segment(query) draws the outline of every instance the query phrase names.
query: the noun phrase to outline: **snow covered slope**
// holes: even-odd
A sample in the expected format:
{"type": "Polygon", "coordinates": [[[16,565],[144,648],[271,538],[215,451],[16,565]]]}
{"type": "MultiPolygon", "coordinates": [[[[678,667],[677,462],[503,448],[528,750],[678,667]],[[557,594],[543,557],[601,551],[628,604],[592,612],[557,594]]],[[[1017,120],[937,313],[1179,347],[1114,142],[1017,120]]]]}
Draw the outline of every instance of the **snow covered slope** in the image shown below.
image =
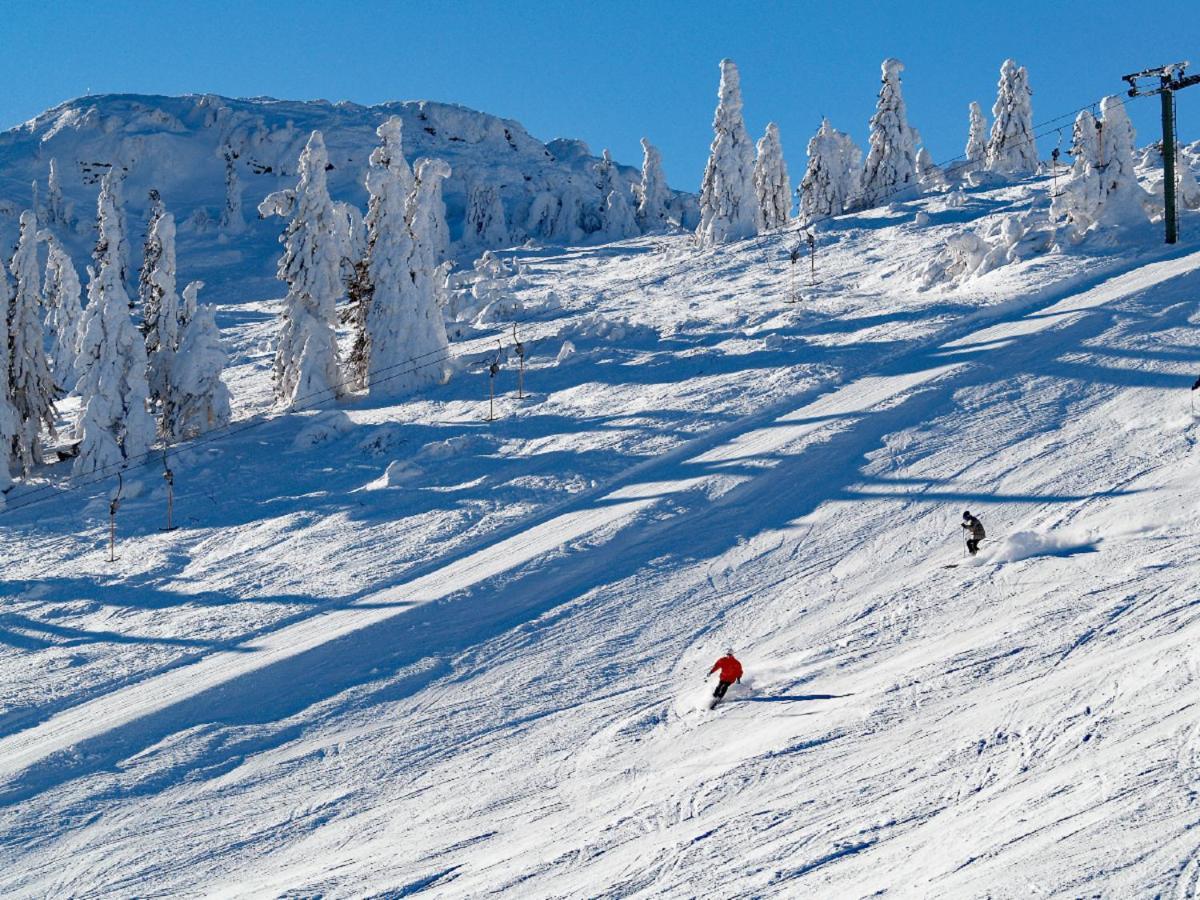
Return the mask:
{"type": "Polygon", "coordinates": [[[127,479],[116,564],[107,563],[107,492],[19,486],[0,520],[6,557],[0,591],[0,890],[17,896],[174,894],[380,896],[974,896],[1194,894],[1197,637],[1195,422],[1187,394],[1200,361],[1200,244],[1163,248],[1149,224],[1115,247],[1049,254],[1002,267],[952,290],[912,287],[946,238],[1047,201],[1044,180],[967,192],[962,206],[934,197],[842,219],[821,236],[817,284],[793,305],[786,234],[699,253],[675,235],[565,251],[521,250],[506,285],[528,353],[521,400],[509,324],[458,341],[459,373],[446,387],[392,407],[361,401],[336,411],[265,418],[271,302],[231,293],[223,314],[238,351],[231,379],[245,429],[177,457],[179,532],[160,533],[164,498],[153,468],[127,479]],[[748,677],[714,713],[703,711],[705,671],[728,645],[743,659],[748,677]],[[979,559],[965,559],[958,524],[964,507],[981,516],[991,535],[979,559]],[[500,340],[506,349],[497,422],[487,423],[486,361],[500,340]]]}

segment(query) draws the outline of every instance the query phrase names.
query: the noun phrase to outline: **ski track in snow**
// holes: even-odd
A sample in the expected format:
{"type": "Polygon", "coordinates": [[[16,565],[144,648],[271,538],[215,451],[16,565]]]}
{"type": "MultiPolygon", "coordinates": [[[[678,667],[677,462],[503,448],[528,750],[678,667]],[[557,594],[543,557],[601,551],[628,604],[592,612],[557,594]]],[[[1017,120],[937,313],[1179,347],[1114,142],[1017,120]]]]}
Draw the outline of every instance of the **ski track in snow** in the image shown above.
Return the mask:
{"type": "MultiPolygon", "coordinates": [[[[447,559],[395,584],[278,620],[234,620],[250,637],[188,646],[165,658],[131,656],[128,684],[57,684],[60,700],[11,719],[0,744],[0,888],[12,894],[96,894],[560,896],[1084,894],[1192,896],[1195,890],[1196,689],[1197,570],[1191,563],[1194,424],[1178,405],[1200,355],[1193,337],[1200,254],[1184,248],[1039,305],[1013,272],[1009,304],[942,317],[935,307],[893,346],[846,350],[795,388],[758,392],[759,412],[728,406],[724,426],[697,440],[693,425],[644,463],[580,475],[598,487],[526,505],[527,515],[444,544],[447,559]],[[702,712],[702,674],[727,643],[739,649],[748,677],[713,714],[702,712]],[[964,504],[982,515],[991,535],[978,559],[963,561],[957,518],[964,504]]],[[[312,539],[321,517],[305,522],[300,484],[274,535],[247,533],[194,573],[202,591],[223,563],[248,577],[268,547],[304,572],[319,572],[331,557],[286,543],[289,527],[312,539]]],[[[603,384],[590,394],[565,388],[554,399],[564,417],[613,414],[603,384]]],[[[545,264],[639,271],[639,258],[608,260],[600,247],[545,264]]],[[[831,260],[831,279],[867,279],[850,251],[831,260]]],[[[731,256],[750,273],[757,244],[711,261],[713,282],[731,256]]],[[[703,378],[682,350],[666,377],[703,378]]],[[[67,541],[36,533],[61,559],[80,552],[67,541]]],[[[845,336],[871,344],[869,322],[845,336]]]]}

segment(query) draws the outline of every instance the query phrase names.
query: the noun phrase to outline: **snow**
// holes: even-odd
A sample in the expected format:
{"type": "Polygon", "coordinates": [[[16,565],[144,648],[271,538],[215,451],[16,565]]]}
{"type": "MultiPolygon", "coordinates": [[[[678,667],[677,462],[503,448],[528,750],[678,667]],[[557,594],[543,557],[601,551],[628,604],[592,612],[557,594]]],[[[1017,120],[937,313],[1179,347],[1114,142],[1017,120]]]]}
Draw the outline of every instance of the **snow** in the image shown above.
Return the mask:
{"type": "Polygon", "coordinates": [[[1049,177],[970,185],[824,221],[814,284],[788,305],[792,233],[770,234],[697,252],[689,234],[665,232],[597,246],[513,248],[451,279],[453,379],[400,398],[360,396],[323,411],[273,412],[271,370],[281,286],[262,277],[272,248],[253,231],[237,249],[180,227],[179,271],[217,277],[204,292],[219,328],[236,428],[171,450],[177,531],[163,531],[166,497],[158,460],[126,473],[114,564],[106,560],[112,480],[67,489],[62,462],[9,490],[0,520],[0,891],[7,895],[356,896],[1186,896],[1198,882],[1190,791],[1200,748],[1192,701],[1196,680],[1196,432],[1188,395],[1199,359],[1200,214],[1181,212],[1181,244],[1165,248],[1157,224],[1127,223],[1122,242],[1031,244],[1048,223],[1049,177]],[[1004,265],[916,288],[942,247],[970,235],[1006,248],[1004,265]],[[711,713],[706,671],[732,645],[748,674],[711,713]],[[981,516],[989,533],[978,558],[966,559],[958,523],[964,507],[981,516]],[[525,398],[517,398],[513,323],[525,348],[525,398]],[[496,360],[496,419],[486,423],[491,361],[496,360]]]}

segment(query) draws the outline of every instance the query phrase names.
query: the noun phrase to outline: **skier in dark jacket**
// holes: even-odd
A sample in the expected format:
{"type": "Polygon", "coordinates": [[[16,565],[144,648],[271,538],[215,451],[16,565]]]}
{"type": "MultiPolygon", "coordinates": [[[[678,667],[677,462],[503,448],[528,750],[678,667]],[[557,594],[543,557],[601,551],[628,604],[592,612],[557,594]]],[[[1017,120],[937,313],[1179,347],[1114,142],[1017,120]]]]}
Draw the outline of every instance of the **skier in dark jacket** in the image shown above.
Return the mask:
{"type": "Polygon", "coordinates": [[[979,519],[975,517],[968,511],[964,511],[963,516],[963,521],[961,526],[967,533],[966,545],[970,554],[974,555],[978,552],[979,544],[986,536],[984,528],[979,519]]]}
{"type": "Polygon", "coordinates": [[[729,687],[735,682],[739,683],[744,672],[740,663],[734,656],[732,649],[726,651],[726,655],[717,660],[708,675],[719,672],[719,681],[713,695],[714,701],[713,705],[724,697],[729,687]]]}

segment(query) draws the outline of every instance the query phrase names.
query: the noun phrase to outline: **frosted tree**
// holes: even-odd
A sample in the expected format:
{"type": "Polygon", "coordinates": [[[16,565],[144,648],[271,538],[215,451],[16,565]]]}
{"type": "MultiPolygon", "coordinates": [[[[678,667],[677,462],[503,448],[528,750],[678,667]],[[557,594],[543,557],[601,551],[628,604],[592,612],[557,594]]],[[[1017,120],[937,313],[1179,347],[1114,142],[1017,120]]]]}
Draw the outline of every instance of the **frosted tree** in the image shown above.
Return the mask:
{"type": "Polygon", "coordinates": [[[1039,161],[1034,137],[1031,101],[1032,92],[1029,86],[1027,69],[1018,66],[1012,59],[1006,59],[1001,67],[997,98],[992,110],[994,120],[987,148],[986,166],[991,171],[1010,175],[1037,171],[1039,161]]]}
{"type": "Polygon", "coordinates": [[[375,272],[386,281],[384,291],[386,308],[382,317],[375,323],[391,336],[393,321],[388,310],[399,306],[394,297],[413,286],[407,270],[412,251],[412,240],[407,221],[407,205],[415,187],[414,176],[402,152],[403,120],[393,115],[375,130],[382,143],[371,153],[366,181],[369,198],[365,222],[367,230],[366,250],[351,297],[353,312],[354,342],[349,361],[350,382],[355,389],[367,388],[372,351],[371,332],[369,325],[370,309],[375,291],[375,272]]]}
{"type": "Polygon", "coordinates": [[[242,197],[237,165],[241,153],[228,138],[222,144],[219,153],[225,164],[225,201],[220,221],[221,228],[228,233],[240,233],[246,228],[242,208],[242,197]]]}
{"type": "MultiPolygon", "coordinates": [[[[138,305],[141,310],[141,320],[140,327],[147,340],[147,349],[151,350],[153,341],[151,335],[156,333],[160,292],[160,287],[152,282],[151,275],[156,271],[164,251],[161,234],[157,229],[158,222],[166,213],[165,206],[157,190],[150,190],[149,195],[150,204],[146,227],[146,235],[143,245],[143,262],[139,272],[138,293],[138,305]]],[[[172,242],[170,266],[174,272],[174,248],[172,242]]],[[[172,238],[175,230],[171,228],[172,238]]]]}
{"type": "Polygon", "coordinates": [[[313,131],[299,160],[297,188],[272,194],[259,205],[260,215],[293,215],[280,240],[285,249],[276,275],[289,286],[283,303],[282,322],[273,369],[276,399],[290,409],[301,403],[311,404],[324,402],[341,394],[335,324],[338,301],[344,290],[340,272],[340,245],[335,233],[337,215],[327,189],[326,176],[327,155],[321,132],[313,131]]]}
{"type": "MultiPolygon", "coordinates": [[[[10,364],[11,356],[8,340],[0,340],[0,510],[5,506],[4,493],[13,485],[10,464],[11,450],[18,431],[19,420],[10,398],[10,364]]],[[[7,323],[9,318],[11,288],[3,262],[0,260],[0,323],[7,323]]]]}
{"type": "Polygon", "coordinates": [[[862,164],[862,153],[850,136],[833,128],[825,118],[820,128],[807,145],[808,165],[799,189],[801,218],[807,223],[842,214],[852,207],[859,192],[859,180],[862,164]]]}
{"type": "Polygon", "coordinates": [[[882,86],[878,96],[876,112],[871,118],[869,148],[862,181],[862,200],[867,207],[876,206],[887,202],[900,192],[916,184],[917,177],[916,150],[919,140],[918,132],[908,125],[906,107],[902,94],[900,74],[905,67],[898,59],[890,58],[882,62],[882,86]]]}
{"type": "Polygon", "coordinates": [[[639,234],[635,212],[628,187],[621,177],[607,147],[603,152],[601,161],[594,167],[597,177],[597,184],[601,197],[599,231],[604,238],[611,240],[620,240],[639,234]]]}
{"type": "Polygon", "coordinates": [[[177,291],[175,240],[176,234],[174,218],[170,213],[164,213],[156,218],[147,242],[147,253],[141,280],[146,287],[144,303],[146,311],[143,330],[148,363],[147,377],[150,396],[155,409],[159,411],[161,424],[164,409],[170,389],[169,380],[179,342],[181,319],[180,301],[177,291]]]}
{"type": "Polygon", "coordinates": [[[127,235],[126,218],[121,189],[123,175],[115,165],[103,177],[98,202],[107,205],[99,217],[97,243],[92,254],[97,272],[107,264],[115,267],[115,276],[123,287],[128,284],[130,253],[127,235]]]}
{"type": "MultiPolygon", "coordinates": [[[[508,229],[505,223],[505,214],[499,191],[495,184],[478,180],[469,190],[462,237],[464,246],[472,250],[496,249],[507,246],[510,242],[508,229]]],[[[431,242],[435,236],[430,235],[431,242]]]]}
{"type": "Polygon", "coordinates": [[[174,356],[168,381],[170,390],[164,407],[163,432],[173,441],[185,440],[227,424],[231,419],[230,392],[220,377],[227,360],[211,308],[197,304],[197,295],[204,282],[192,281],[183,290],[182,322],[178,351],[174,356]]]}
{"type": "Polygon", "coordinates": [[[411,251],[411,239],[405,217],[407,202],[415,187],[413,174],[403,154],[403,121],[393,115],[379,125],[375,132],[382,142],[370,155],[366,182],[369,198],[364,224],[366,236],[363,257],[356,265],[355,278],[350,287],[350,320],[353,328],[354,340],[348,363],[350,385],[357,390],[366,389],[370,360],[370,333],[366,325],[374,287],[370,272],[371,249],[381,241],[400,241],[404,246],[398,251],[387,250],[391,258],[399,259],[403,266],[411,251]]]}
{"type": "Polygon", "coordinates": [[[935,164],[932,157],[927,148],[923,147],[917,153],[917,170],[918,180],[923,189],[934,190],[945,187],[947,183],[945,176],[940,167],[935,164]]]}
{"type": "Polygon", "coordinates": [[[46,312],[45,325],[51,340],[50,354],[55,382],[60,395],[73,387],[77,378],[76,365],[82,323],[81,283],[73,262],[63,246],[50,231],[42,231],[39,236],[48,246],[43,288],[46,312]]]}
{"type": "Polygon", "coordinates": [[[624,184],[620,184],[608,194],[605,202],[603,231],[610,240],[620,240],[638,235],[640,231],[636,219],[636,212],[628,190],[624,184]]]}
{"type": "Polygon", "coordinates": [[[37,222],[33,211],[24,211],[20,217],[19,243],[10,263],[15,283],[8,319],[10,354],[9,388],[13,407],[18,417],[18,426],[13,446],[15,458],[22,472],[27,475],[36,463],[41,462],[41,435],[43,428],[53,436],[55,414],[54,403],[56,390],[45,350],[45,338],[37,245],[37,222]]]}
{"type": "Polygon", "coordinates": [[[369,361],[367,380],[371,395],[387,398],[402,395],[422,386],[443,381],[447,372],[448,343],[439,298],[436,224],[441,183],[450,175],[449,166],[441,160],[421,159],[417,162],[414,188],[408,192],[408,180],[401,169],[393,169],[385,152],[387,136],[384,144],[372,157],[372,199],[377,223],[367,262],[373,290],[365,324],[369,361]]]}
{"type": "Polygon", "coordinates": [[[34,214],[36,227],[40,228],[45,226],[46,222],[46,213],[42,205],[40,198],[40,194],[37,180],[36,179],[31,182],[31,210],[34,214]]]}
{"type": "Polygon", "coordinates": [[[759,213],[753,178],[754,160],[754,146],[744,124],[739,72],[733,60],[726,59],[721,61],[721,79],[718,94],[719,101],[713,121],[714,137],[701,187],[700,208],[701,217],[697,232],[701,246],[710,246],[757,235],[759,213]]]}
{"type": "MultiPolygon", "coordinates": [[[[421,158],[415,164],[415,188],[408,204],[407,217],[413,245],[409,263],[409,276],[414,288],[410,303],[402,313],[406,332],[404,341],[406,358],[413,361],[399,377],[390,378],[386,383],[380,378],[372,380],[371,393],[391,396],[427,385],[445,382],[450,371],[446,361],[449,351],[442,311],[444,272],[439,266],[436,231],[442,182],[451,175],[449,166],[444,160],[421,158]]],[[[373,355],[372,369],[376,368],[373,355]]]]}
{"type": "Polygon", "coordinates": [[[1098,127],[1090,112],[1085,110],[1078,115],[1074,126],[1072,153],[1074,158],[1070,177],[1052,202],[1051,212],[1056,221],[1065,218],[1073,237],[1078,238],[1093,228],[1116,227],[1147,221],[1149,196],[1139,185],[1134,168],[1135,134],[1120,97],[1110,96],[1101,101],[1102,118],[1098,127]]]}
{"type": "Polygon", "coordinates": [[[757,154],[753,178],[761,215],[760,226],[768,231],[786,227],[789,219],[792,199],[791,187],[780,139],[778,126],[772,122],[767,125],[765,135],[757,142],[757,154]]]}
{"type": "Polygon", "coordinates": [[[966,161],[965,168],[969,171],[977,170],[986,165],[988,145],[987,140],[987,124],[978,101],[972,101],[969,108],[969,129],[968,138],[964,154],[966,161]]]}
{"type": "MultiPolygon", "coordinates": [[[[427,239],[434,259],[439,264],[446,260],[449,254],[449,232],[446,220],[446,212],[444,200],[444,182],[446,176],[432,177],[426,187],[428,194],[425,216],[428,234],[427,239]]],[[[506,229],[506,243],[511,243],[513,239],[512,229],[506,229]]]]}
{"type": "MultiPolygon", "coordinates": [[[[130,319],[128,294],[119,276],[119,264],[114,254],[100,253],[98,271],[89,267],[88,304],[84,312],[77,365],[80,376],[76,388],[81,398],[82,413],[76,429],[80,449],[72,470],[78,475],[109,469],[144,455],[153,441],[155,424],[147,410],[149,395],[145,374],[147,364],[143,339],[130,319]]],[[[115,180],[111,172],[103,179],[98,203],[100,235],[112,234],[115,226],[105,219],[115,215],[116,204],[113,195],[115,180]]]]}
{"type": "Polygon", "coordinates": [[[71,227],[72,211],[63,195],[56,160],[52,158],[49,163],[49,171],[47,183],[46,216],[46,224],[51,227],[71,227]]]}
{"type": "Polygon", "coordinates": [[[643,159],[641,180],[636,189],[638,204],[636,212],[637,223],[644,231],[653,231],[666,227],[669,223],[669,208],[672,196],[666,181],[662,166],[661,152],[646,139],[642,137],[643,159]]]}

